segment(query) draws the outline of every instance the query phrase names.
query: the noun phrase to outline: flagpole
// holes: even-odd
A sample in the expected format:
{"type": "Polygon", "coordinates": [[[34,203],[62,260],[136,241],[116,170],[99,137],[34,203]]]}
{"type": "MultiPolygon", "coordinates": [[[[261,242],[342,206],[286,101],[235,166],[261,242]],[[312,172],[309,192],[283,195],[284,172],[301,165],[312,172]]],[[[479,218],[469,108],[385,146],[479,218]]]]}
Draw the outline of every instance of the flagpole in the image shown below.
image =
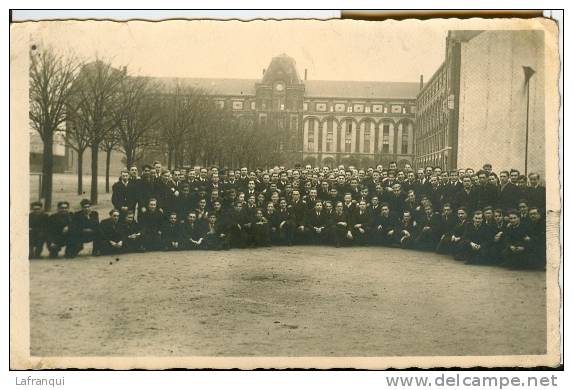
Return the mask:
{"type": "Polygon", "coordinates": [[[525,160],[524,175],[527,176],[528,166],[528,149],[529,127],[529,116],[530,94],[530,81],[531,77],[535,74],[535,70],[528,66],[523,66],[524,73],[525,79],[525,84],[527,88],[526,107],[526,123],[525,146],[525,160]]]}

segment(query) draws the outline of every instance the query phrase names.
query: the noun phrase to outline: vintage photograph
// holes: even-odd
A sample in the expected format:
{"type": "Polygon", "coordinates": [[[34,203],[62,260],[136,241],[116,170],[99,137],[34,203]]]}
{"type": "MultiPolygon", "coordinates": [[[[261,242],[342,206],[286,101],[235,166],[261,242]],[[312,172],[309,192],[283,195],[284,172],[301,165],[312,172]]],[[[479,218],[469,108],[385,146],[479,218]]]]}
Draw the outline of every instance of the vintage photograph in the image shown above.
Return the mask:
{"type": "Polygon", "coordinates": [[[556,24],[548,18],[525,19],[457,19],[385,21],[319,20],[250,21],[184,20],[156,22],[54,21],[13,23],[11,30],[12,195],[11,214],[11,356],[16,367],[170,368],[345,367],[368,368],[407,367],[548,366],[559,364],[560,185],[559,180],[559,56],[556,24]]]}

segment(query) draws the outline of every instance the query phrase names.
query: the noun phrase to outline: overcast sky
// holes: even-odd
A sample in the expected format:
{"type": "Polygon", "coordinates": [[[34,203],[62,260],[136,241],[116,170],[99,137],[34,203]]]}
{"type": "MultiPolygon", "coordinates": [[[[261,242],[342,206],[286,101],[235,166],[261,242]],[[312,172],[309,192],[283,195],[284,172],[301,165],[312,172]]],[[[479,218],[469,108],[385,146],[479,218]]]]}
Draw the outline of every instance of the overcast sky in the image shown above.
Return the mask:
{"type": "Polygon", "coordinates": [[[294,58],[301,78],[306,67],[309,79],[334,80],[410,81],[418,83],[420,74],[427,80],[444,60],[446,31],[453,26],[442,23],[343,21],[254,21],[250,22],[230,21],[174,21],[157,23],[143,22],[118,23],[112,22],[42,22],[31,39],[34,43],[54,46],[57,50],[74,52],[77,56],[90,60],[97,55],[112,60],[115,66],[127,65],[130,73],[152,76],[186,77],[245,78],[259,79],[273,56],[285,53],[294,58]]]}

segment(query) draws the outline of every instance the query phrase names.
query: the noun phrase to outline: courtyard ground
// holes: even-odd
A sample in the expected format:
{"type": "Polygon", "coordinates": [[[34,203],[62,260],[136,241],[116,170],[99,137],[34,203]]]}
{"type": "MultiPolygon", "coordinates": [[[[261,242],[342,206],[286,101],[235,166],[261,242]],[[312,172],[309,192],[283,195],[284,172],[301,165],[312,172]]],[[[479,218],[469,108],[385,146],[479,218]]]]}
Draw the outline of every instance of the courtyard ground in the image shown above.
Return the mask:
{"type": "Polygon", "coordinates": [[[32,356],[382,356],[544,354],[546,349],[546,306],[545,273],[537,271],[513,271],[487,266],[468,266],[441,255],[384,248],[275,247],[217,252],[164,252],[103,257],[81,256],[75,259],[37,260],[30,261],[31,351],[32,356]]]}

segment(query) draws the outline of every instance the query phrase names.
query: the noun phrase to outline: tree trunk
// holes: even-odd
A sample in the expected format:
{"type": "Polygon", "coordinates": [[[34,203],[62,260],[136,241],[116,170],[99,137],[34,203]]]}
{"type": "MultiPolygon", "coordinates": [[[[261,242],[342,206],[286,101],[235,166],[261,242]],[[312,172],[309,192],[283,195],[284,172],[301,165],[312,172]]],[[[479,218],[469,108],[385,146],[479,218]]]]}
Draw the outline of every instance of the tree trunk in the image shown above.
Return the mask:
{"type": "Polygon", "coordinates": [[[51,211],[52,195],[53,164],[53,131],[51,130],[44,129],[43,161],[42,172],[42,185],[41,194],[39,194],[39,197],[44,199],[44,207],[46,211],[51,211]]]}
{"type": "Polygon", "coordinates": [[[98,162],[99,142],[91,144],[91,187],[90,196],[92,204],[96,205],[98,201],[98,162]]]}
{"type": "Polygon", "coordinates": [[[84,150],[80,150],[82,151],[78,151],[78,169],[77,173],[78,175],[77,179],[78,179],[77,187],[77,191],[78,195],[82,195],[83,191],[83,158],[84,150]]]}
{"type": "Polygon", "coordinates": [[[126,162],[128,170],[133,164],[134,162],[134,157],[135,153],[134,152],[130,147],[126,147],[125,149],[126,155],[126,162]]]}
{"type": "Polygon", "coordinates": [[[106,150],[106,176],[105,187],[106,193],[109,193],[109,180],[110,172],[111,154],[112,150],[111,149],[107,149],[109,150],[106,150]]]}
{"type": "Polygon", "coordinates": [[[172,160],[173,150],[170,146],[169,148],[168,153],[168,168],[170,171],[172,164],[172,160]]]}

